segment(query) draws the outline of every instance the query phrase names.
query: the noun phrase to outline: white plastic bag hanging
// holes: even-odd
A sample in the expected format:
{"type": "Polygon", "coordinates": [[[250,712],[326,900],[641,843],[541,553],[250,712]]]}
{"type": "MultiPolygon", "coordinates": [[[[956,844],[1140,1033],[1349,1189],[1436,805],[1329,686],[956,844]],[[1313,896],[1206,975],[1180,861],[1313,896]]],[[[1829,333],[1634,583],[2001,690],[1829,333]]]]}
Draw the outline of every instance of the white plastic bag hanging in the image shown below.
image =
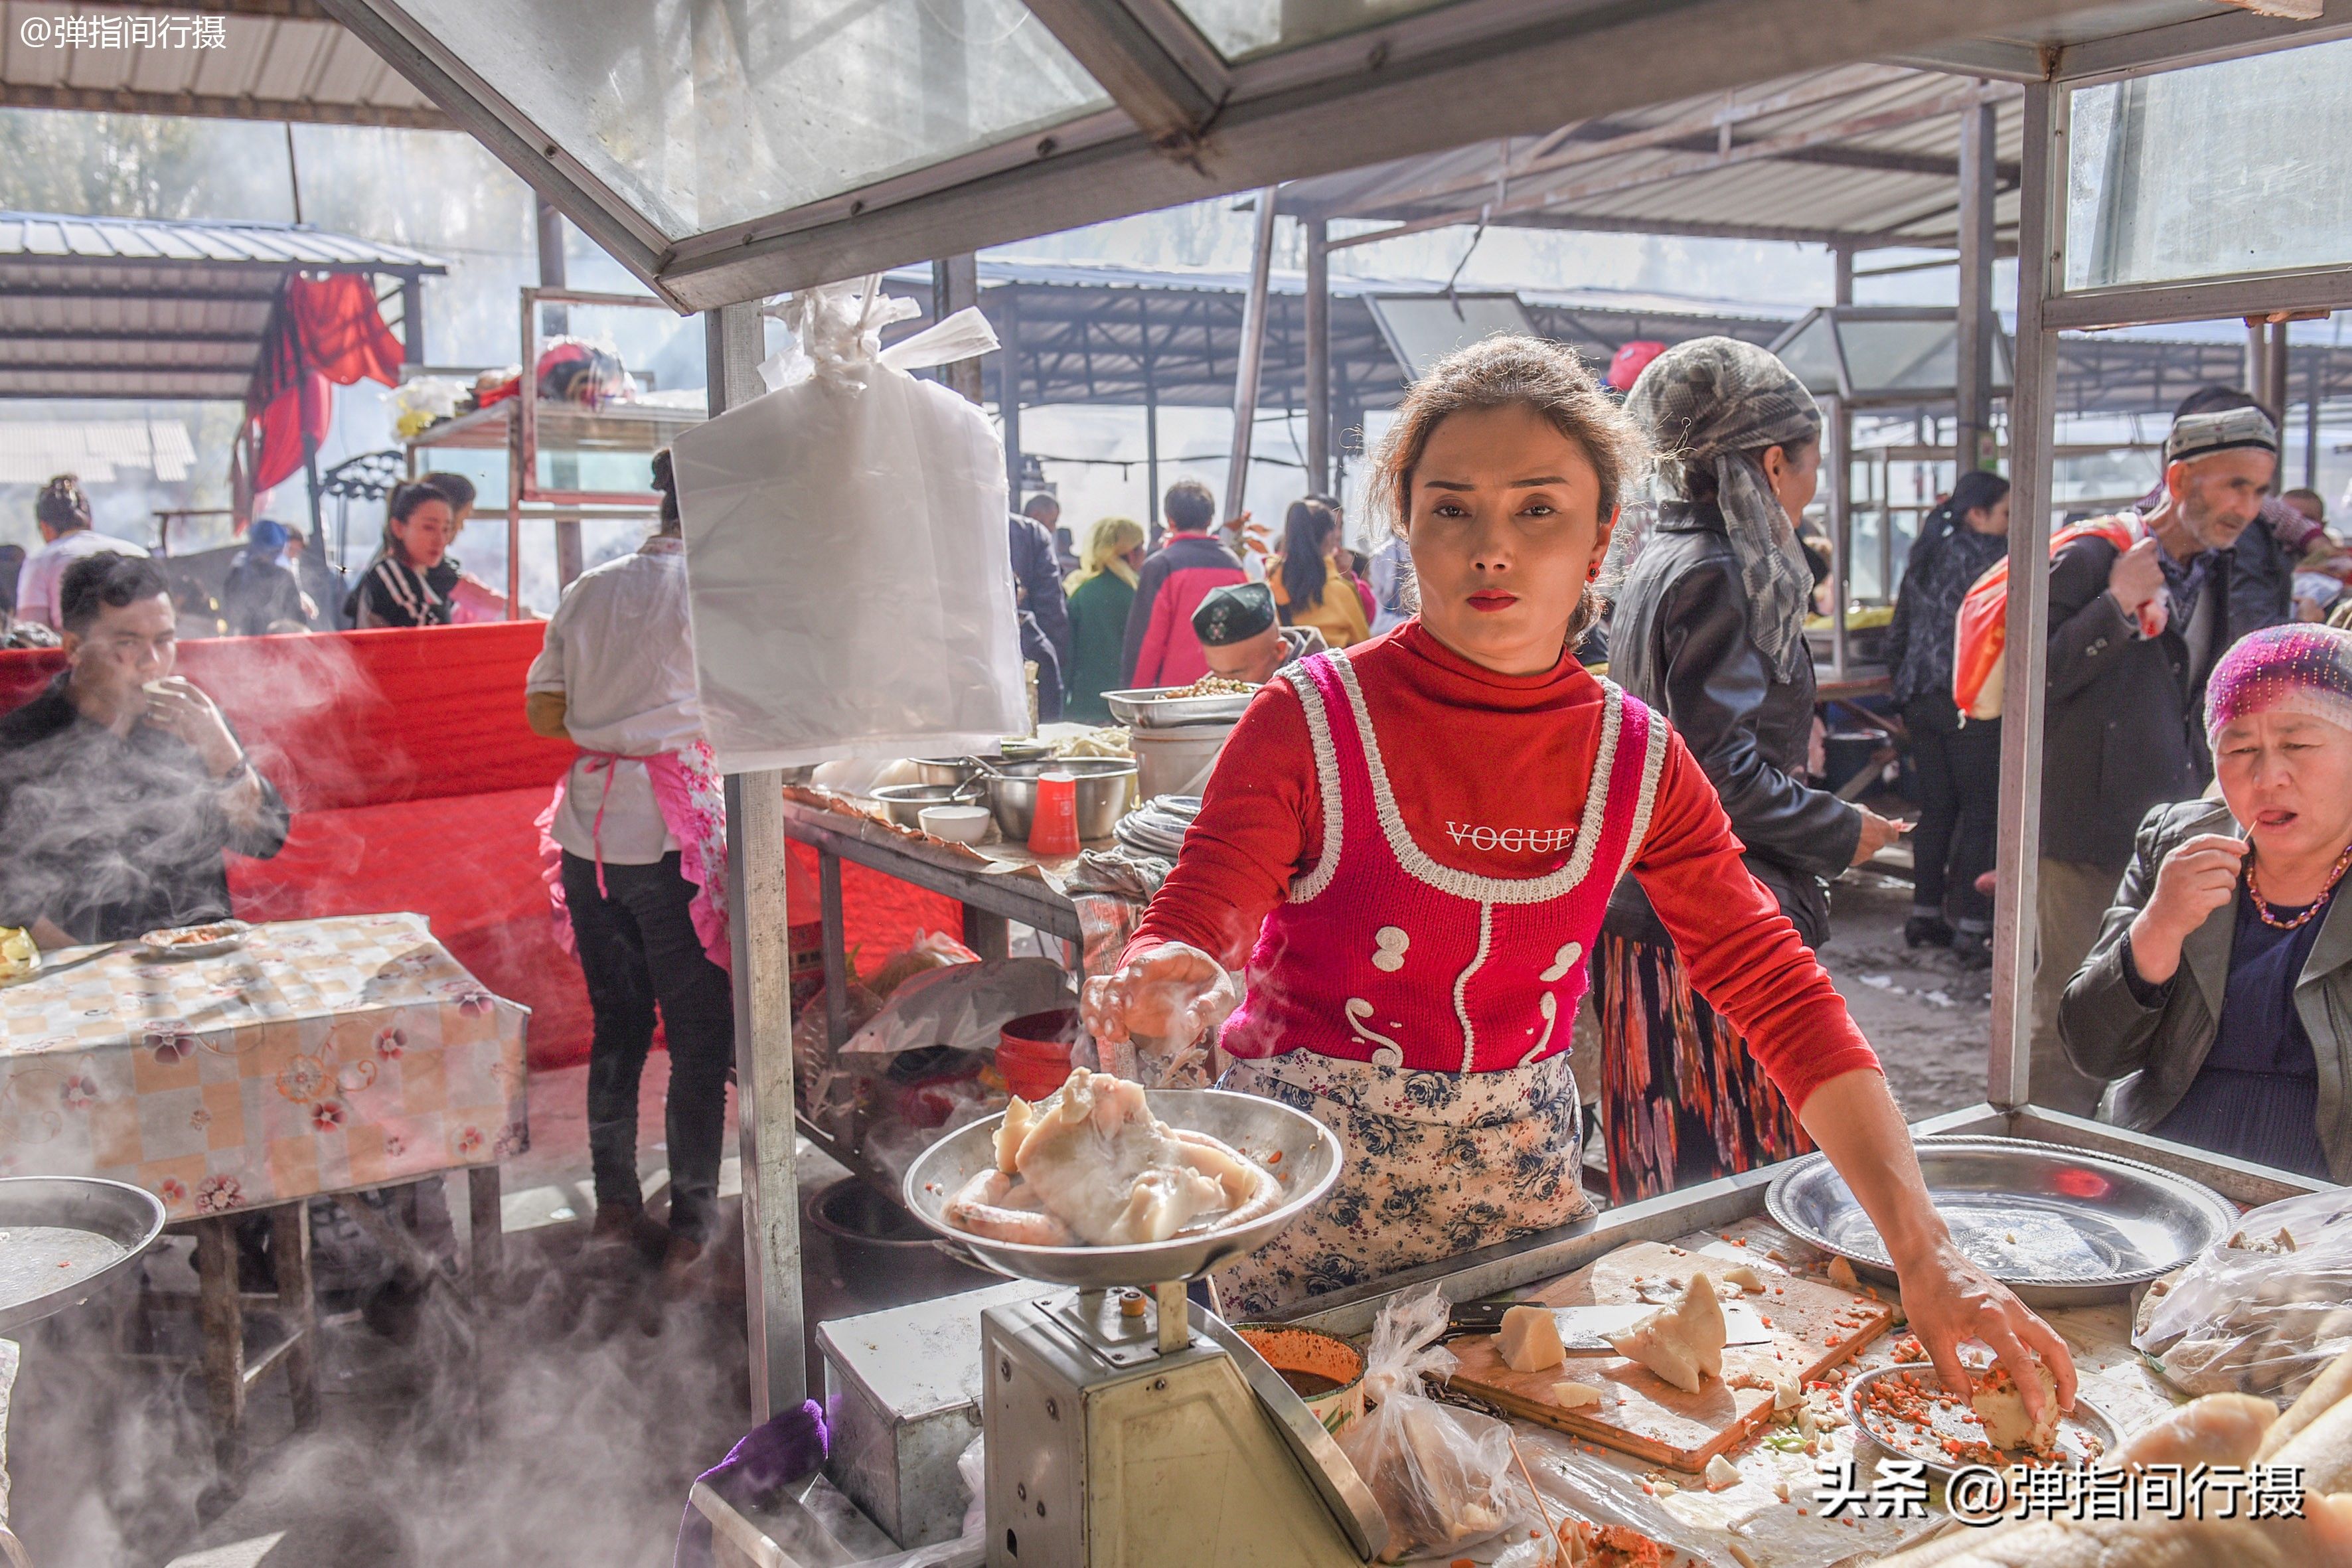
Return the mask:
{"type": "Polygon", "coordinates": [[[887,351],[878,349],[879,327],[905,312],[870,279],[794,294],[781,312],[793,328],[793,347],[761,367],[774,390],[677,437],[674,459],[687,548],[699,696],[708,735],[724,772],[800,765],[845,757],[950,754],[984,749],[1027,726],[1009,554],[1006,479],[1002,445],[979,408],[938,384],[913,379],[905,369],[986,351],[994,340],[963,312],[887,351]]]}

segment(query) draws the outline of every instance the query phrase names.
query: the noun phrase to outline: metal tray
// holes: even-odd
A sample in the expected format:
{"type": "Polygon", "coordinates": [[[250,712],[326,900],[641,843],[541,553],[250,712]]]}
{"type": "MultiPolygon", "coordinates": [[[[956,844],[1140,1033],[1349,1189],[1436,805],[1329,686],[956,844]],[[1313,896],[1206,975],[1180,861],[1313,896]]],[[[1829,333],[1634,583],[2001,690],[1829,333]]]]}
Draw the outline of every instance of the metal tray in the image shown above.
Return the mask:
{"type": "Polygon", "coordinates": [[[1103,693],[1115,718],[1126,724],[1155,728],[1192,724],[1237,722],[1255,694],[1171,698],[1165,694],[1184,688],[1128,689],[1103,693]]]}
{"type": "MultiPolygon", "coordinates": [[[[2133,1288],[2183,1265],[2237,1224],[2238,1210],[2217,1193],[2184,1177],[2126,1158],[2028,1141],[1980,1136],[1920,1138],[1916,1144],[1930,1196],[1961,1251],[2034,1306],[2070,1306],[2121,1299],[2133,1288]]],[[[1775,1221],[1796,1237],[1842,1257],[1880,1279],[1895,1279],[1884,1245],[1845,1184],[1822,1155],[1793,1162],[1768,1188],[1767,1207],[1775,1221]]]]}
{"type": "MultiPolygon", "coordinates": [[[[1871,1385],[1890,1376],[1911,1373],[1935,1384],[1935,1370],[1925,1363],[1913,1363],[1880,1368],[1850,1380],[1844,1394],[1845,1413],[1857,1436],[1857,1447],[1865,1442],[1897,1458],[1921,1461],[1927,1476],[1947,1482],[1958,1467],[1939,1444],[1945,1436],[1982,1442],[1984,1433],[1971,1413],[1965,1415],[1958,1408],[1935,1407],[1933,1436],[1912,1440],[1899,1431],[1884,1431],[1865,1416],[1864,1394],[1871,1385]]],[[[2074,1412],[2060,1415],[2056,1441],[2062,1458],[2048,1460],[2023,1450],[2001,1450],[2003,1466],[2088,1468],[2119,1448],[2123,1439],[2113,1420],[2095,1405],[2078,1396],[2074,1412]]]]}
{"type": "Polygon", "coordinates": [[[960,1129],[919,1155],[904,1177],[903,1201],[919,1218],[983,1267],[1010,1277],[1098,1289],[1192,1279],[1265,1245],[1324,1195],[1339,1175],[1344,1156],[1336,1137],[1318,1121],[1277,1101],[1216,1089],[1154,1090],[1147,1095],[1151,1112],[1171,1127],[1209,1133],[1261,1163],[1269,1163],[1290,1195],[1273,1214],[1244,1226],[1181,1233],[1165,1242],[1118,1247],[1045,1247],[992,1241],[956,1227],[940,1217],[945,1204],[976,1174],[992,1165],[1000,1113],[960,1129]]]}
{"type": "Polygon", "coordinates": [[[232,918],[198,923],[206,928],[219,928],[221,933],[212,941],[194,943],[173,944],[158,940],[173,932],[194,928],[162,928],[143,933],[137,940],[142,952],[149,958],[167,960],[195,959],[217,956],[238,948],[246,942],[253,928],[246,922],[232,918]]]}
{"type": "Polygon", "coordinates": [[[109,1180],[79,1177],[0,1177],[0,1337],[85,1300],[120,1273],[130,1268],[160,1235],[167,1215],[161,1199],[141,1188],[109,1180]]]}

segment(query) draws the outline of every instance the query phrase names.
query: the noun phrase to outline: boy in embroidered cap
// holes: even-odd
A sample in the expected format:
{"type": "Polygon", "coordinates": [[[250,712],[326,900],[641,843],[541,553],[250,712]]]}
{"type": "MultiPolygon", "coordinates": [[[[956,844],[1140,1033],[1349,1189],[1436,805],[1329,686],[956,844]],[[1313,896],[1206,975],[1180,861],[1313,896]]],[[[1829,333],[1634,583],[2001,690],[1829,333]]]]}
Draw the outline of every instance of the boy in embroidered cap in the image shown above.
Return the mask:
{"type": "Polygon", "coordinates": [[[1320,632],[1313,627],[1279,627],[1271,589],[1264,583],[1244,583],[1214,588],[1201,601],[1191,620],[1213,677],[1263,685],[1282,667],[1328,647],[1320,632]]]}

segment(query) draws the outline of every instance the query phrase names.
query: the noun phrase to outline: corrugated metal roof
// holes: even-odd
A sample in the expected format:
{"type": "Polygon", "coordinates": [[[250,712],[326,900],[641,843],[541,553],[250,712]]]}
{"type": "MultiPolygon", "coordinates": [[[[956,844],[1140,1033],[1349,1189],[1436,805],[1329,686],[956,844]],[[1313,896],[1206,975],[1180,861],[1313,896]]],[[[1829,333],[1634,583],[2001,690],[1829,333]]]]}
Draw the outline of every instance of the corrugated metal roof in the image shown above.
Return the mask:
{"type": "Polygon", "coordinates": [[[1727,93],[1668,101],[1629,113],[1570,124],[1540,137],[1517,137],[1286,184],[1281,197],[1285,212],[1427,226],[1486,218],[1491,224],[1802,239],[1862,247],[1954,243],[1961,112],[1989,98],[1996,112],[1997,223],[2000,239],[2013,242],[2021,122],[2018,88],[1902,67],[1867,63],[1785,78],[1727,93]]]}
{"type": "Polygon", "coordinates": [[[297,269],[419,276],[446,272],[445,262],[406,247],[308,227],[262,223],[131,219],[0,211],[0,396],[242,399],[282,279],[297,269]]]}
{"type": "Polygon", "coordinates": [[[141,4],[67,6],[51,0],[0,0],[0,104],[16,107],[451,129],[447,116],[376,53],[308,0],[217,0],[205,7],[141,4]]]}
{"type": "Polygon", "coordinates": [[[159,482],[184,481],[195,460],[187,426],[178,420],[136,420],[82,422],[0,421],[0,484],[41,484],[60,472],[71,472],[89,482],[113,482],[120,468],[146,470],[159,482]]]}

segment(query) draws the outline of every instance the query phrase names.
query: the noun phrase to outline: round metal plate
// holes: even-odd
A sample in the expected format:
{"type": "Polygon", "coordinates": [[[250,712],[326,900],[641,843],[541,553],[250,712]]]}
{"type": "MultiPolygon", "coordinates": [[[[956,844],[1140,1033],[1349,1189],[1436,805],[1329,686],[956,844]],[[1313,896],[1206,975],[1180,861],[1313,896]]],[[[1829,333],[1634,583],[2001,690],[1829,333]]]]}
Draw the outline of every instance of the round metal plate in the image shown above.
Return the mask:
{"type": "Polygon", "coordinates": [[[230,919],[203,922],[205,930],[217,929],[220,934],[208,942],[174,943],[161,940],[173,931],[194,928],[164,928],[144,933],[137,940],[142,950],[151,959],[177,960],[213,957],[232,951],[245,943],[252,929],[247,922],[230,919]]]}
{"type": "Polygon", "coordinates": [[[940,1217],[943,1207],[973,1176],[994,1164],[994,1135],[1003,1113],[963,1127],[920,1154],[905,1175],[903,1201],[918,1217],[982,1266],[1010,1277],[1094,1289],[1151,1285],[1199,1277],[1265,1244],[1324,1195],[1339,1174],[1344,1156],[1336,1137],[1318,1121],[1279,1102],[1251,1095],[1212,1089],[1148,1091],[1151,1113],[1171,1127],[1208,1133],[1270,1168],[1283,1183],[1288,1197],[1275,1212],[1252,1224],[1230,1228],[1183,1232],[1165,1242],[1118,1247],[1045,1247],[998,1242],[960,1229],[940,1217]]]}
{"type": "MultiPolygon", "coordinates": [[[[1850,1380],[1844,1394],[1845,1414],[1858,1434],[1895,1458],[1921,1461],[1927,1476],[1948,1482],[1958,1467],[1940,1444],[1947,1437],[1982,1443],[1985,1433],[1971,1413],[1938,1405],[1932,1407],[1932,1429],[1890,1428],[1875,1415],[1867,1416],[1864,1395],[1869,1387],[1887,1377],[1911,1373],[1933,1384],[1937,1374],[1927,1363],[1906,1363],[1877,1369],[1850,1380]]],[[[2056,1440],[2061,1458],[2056,1461],[2042,1459],[2023,1450],[2003,1451],[2003,1463],[2084,1468],[2118,1448],[2123,1439],[2113,1420],[2095,1405],[2078,1396],[2074,1412],[2061,1415],[2056,1440]]]]}
{"type": "MultiPolygon", "coordinates": [[[[2236,1207],[2213,1191],[2168,1171],[2115,1156],[2022,1140],[1959,1136],[1920,1139],[1916,1145],[1932,1203],[1949,1226],[1958,1249],[2032,1305],[2068,1306],[2112,1300],[2184,1264],[2237,1224],[2236,1207]]],[[[1883,1242],[1843,1179],[1818,1153],[1792,1163],[1768,1187],[1767,1209],[1781,1227],[1884,1279],[1895,1278],[1883,1242]]]]}
{"type": "Polygon", "coordinates": [[[167,1217],[162,1200],[142,1189],[109,1180],[76,1177],[0,1177],[0,1337],[89,1299],[97,1289],[133,1264],[160,1234],[167,1217]]]}

